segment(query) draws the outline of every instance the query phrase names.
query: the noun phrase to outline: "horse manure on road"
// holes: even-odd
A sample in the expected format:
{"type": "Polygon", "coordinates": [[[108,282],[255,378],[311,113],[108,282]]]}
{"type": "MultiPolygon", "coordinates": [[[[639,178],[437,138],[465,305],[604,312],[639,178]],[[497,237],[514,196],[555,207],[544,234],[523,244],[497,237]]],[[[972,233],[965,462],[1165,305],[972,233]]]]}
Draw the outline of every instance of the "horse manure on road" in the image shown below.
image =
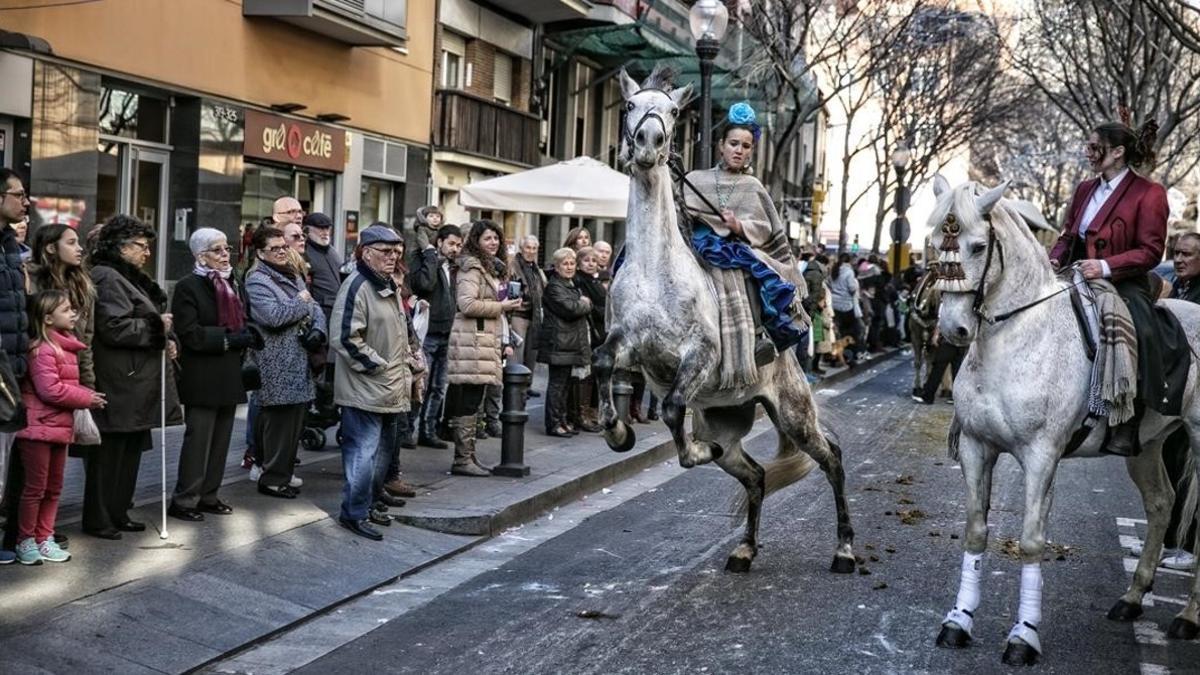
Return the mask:
{"type": "Polygon", "coordinates": [[[909,509],[905,510],[900,510],[895,513],[899,517],[901,523],[907,525],[914,525],[918,523],[922,520],[927,517],[927,514],[919,509],[909,509]]]}
{"type": "Polygon", "coordinates": [[[888,583],[881,581],[876,583],[872,586],[872,590],[880,590],[888,588],[888,583]]]}
{"type": "Polygon", "coordinates": [[[914,481],[914,476],[905,474],[898,477],[894,482],[901,485],[913,485],[914,481]]]}

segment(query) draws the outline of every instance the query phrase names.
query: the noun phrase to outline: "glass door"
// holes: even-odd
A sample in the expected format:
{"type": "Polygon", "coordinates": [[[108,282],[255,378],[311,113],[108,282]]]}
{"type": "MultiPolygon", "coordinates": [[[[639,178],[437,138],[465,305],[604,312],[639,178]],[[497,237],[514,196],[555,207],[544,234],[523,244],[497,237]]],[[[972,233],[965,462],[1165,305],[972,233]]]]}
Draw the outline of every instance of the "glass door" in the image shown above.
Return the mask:
{"type": "Polygon", "coordinates": [[[156,230],[156,251],[145,272],[153,277],[161,284],[165,283],[165,263],[167,242],[169,235],[167,217],[168,176],[169,154],[164,151],[133,146],[130,149],[129,213],[156,230]]]}

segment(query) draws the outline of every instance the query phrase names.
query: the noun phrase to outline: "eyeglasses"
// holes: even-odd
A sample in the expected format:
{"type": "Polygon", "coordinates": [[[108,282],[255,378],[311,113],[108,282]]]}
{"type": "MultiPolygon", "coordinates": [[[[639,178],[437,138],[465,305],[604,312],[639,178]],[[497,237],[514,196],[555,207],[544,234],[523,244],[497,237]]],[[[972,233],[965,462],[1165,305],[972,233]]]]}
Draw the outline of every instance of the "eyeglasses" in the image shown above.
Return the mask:
{"type": "Polygon", "coordinates": [[[5,191],[2,193],[3,195],[16,197],[20,201],[28,201],[28,194],[24,190],[20,191],[5,191]]]}
{"type": "Polygon", "coordinates": [[[140,249],[141,251],[146,252],[150,251],[150,246],[147,242],[134,240],[128,241],[123,245],[130,246],[134,246],[140,249]]]}
{"type": "Polygon", "coordinates": [[[302,209],[298,208],[284,211],[279,211],[275,213],[283,215],[304,215],[305,211],[302,209]]]}
{"type": "Polygon", "coordinates": [[[386,258],[397,257],[401,254],[401,249],[393,247],[380,247],[368,246],[367,248],[378,253],[386,258]]]}
{"type": "Polygon", "coordinates": [[[289,248],[285,245],[280,245],[276,246],[272,246],[265,249],[268,252],[276,255],[285,253],[289,248]]]}
{"type": "Polygon", "coordinates": [[[304,239],[304,234],[293,234],[286,237],[288,240],[295,241],[300,241],[304,239]]]}
{"type": "Polygon", "coordinates": [[[218,246],[206,250],[205,252],[216,255],[227,255],[231,254],[232,250],[231,246],[218,246]]]}

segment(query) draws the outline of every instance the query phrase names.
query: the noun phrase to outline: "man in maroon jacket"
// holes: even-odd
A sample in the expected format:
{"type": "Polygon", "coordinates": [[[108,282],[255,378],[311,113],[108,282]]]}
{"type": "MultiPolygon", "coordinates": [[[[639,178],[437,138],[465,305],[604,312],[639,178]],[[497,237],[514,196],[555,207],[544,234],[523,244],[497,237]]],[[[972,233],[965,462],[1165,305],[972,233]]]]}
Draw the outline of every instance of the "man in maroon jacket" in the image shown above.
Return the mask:
{"type": "Polygon", "coordinates": [[[1075,264],[1087,279],[1108,278],[1127,304],[1138,336],[1138,397],[1134,419],[1113,429],[1105,451],[1126,456],[1137,453],[1137,426],[1145,406],[1170,416],[1179,414],[1189,361],[1186,337],[1175,318],[1166,309],[1156,308],[1149,273],[1162,259],[1167,231],[1168,203],[1164,187],[1132,171],[1131,167],[1152,164],[1152,149],[1156,127],[1151,120],[1139,133],[1120,123],[1103,124],[1093,131],[1086,146],[1089,162],[1100,177],[1082,182],[1075,192],[1061,236],[1049,255],[1056,269],[1075,264]]]}

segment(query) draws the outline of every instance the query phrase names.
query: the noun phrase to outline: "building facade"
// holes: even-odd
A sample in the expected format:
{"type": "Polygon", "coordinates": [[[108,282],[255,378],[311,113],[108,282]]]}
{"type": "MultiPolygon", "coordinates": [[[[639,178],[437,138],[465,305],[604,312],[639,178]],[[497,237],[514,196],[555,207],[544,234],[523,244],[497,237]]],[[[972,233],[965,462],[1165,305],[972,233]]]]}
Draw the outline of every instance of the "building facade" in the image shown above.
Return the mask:
{"type": "Polygon", "coordinates": [[[339,246],[353,246],[359,228],[377,220],[400,224],[429,199],[435,0],[197,0],[148,3],[135,0],[7,10],[0,25],[0,78],[0,161],[27,176],[34,207],[31,225],[65,221],[85,232],[115,213],[129,213],[156,227],[159,234],[151,273],[168,284],[188,273],[193,263],[186,240],[198,226],[225,230],[231,242],[239,242],[244,227],[270,215],[273,200],[294,195],[308,212],[324,212],[335,221],[339,246]]]}

